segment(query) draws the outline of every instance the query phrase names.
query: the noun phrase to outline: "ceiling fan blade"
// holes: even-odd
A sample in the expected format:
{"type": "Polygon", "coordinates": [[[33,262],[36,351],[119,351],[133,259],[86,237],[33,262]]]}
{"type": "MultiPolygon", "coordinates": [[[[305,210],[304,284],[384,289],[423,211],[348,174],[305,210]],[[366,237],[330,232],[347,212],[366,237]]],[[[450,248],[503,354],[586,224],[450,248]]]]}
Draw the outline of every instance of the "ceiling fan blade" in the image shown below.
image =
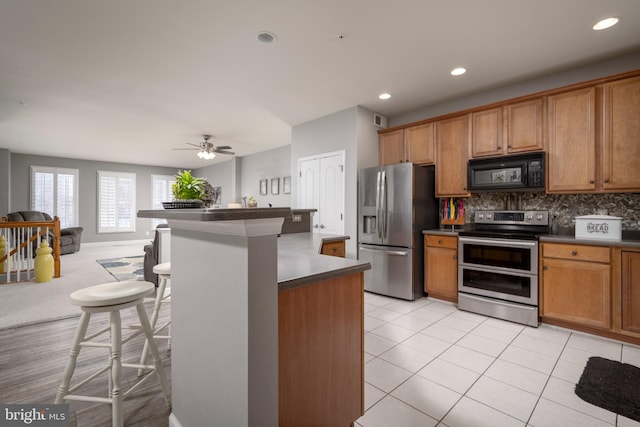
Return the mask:
{"type": "Polygon", "coordinates": [[[198,148],[173,148],[173,150],[185,150],[196,151],[200,149],[198,148]]]}
{"type": "Polygon", "coordinates": [[[215,153],[222,154],[235,155],[235,152],[227,151],[217,151],[216,149],[215,153]]]}
{"type": "Polygon", "coordinates": [[[233,148],[230,146],[215,146],[215,150],[228,150],[233,148]]]}
{"type": "Polygon", "coordinates": [[[191,143],[187,143],[185,144],[200,148],[202,147],[202,144],[195,144],[191,143]]]}

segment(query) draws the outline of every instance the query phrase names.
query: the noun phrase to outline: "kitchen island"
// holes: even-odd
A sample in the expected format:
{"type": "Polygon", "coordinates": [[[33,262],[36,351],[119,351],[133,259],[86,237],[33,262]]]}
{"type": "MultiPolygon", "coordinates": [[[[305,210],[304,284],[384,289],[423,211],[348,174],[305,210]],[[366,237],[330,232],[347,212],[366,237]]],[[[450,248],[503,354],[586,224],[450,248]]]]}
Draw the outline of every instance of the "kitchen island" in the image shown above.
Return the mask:
{"type": "Polygon", "coordinates": [[[317,237],[312,233],[296,233],[279,237],[284,217],[291,214],[289,208],[140,211],[137,216],[148,218],[166,218],[172,230],[172,387],[173,411],[170,417],[170,426],[283,426],[310,423],[314,425],[350,425],[363,413],[363,272],[370,267],[368,263],[318,254],[317,237]]]}

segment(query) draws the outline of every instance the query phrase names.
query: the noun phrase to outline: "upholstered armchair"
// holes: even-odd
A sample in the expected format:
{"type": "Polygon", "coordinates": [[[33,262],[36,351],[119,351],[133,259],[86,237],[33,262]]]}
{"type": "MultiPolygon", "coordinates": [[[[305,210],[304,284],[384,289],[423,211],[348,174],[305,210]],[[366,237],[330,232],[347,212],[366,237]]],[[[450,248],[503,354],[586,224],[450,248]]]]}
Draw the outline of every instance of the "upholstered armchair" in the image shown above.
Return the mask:
{"type": "MultiPolygon", "coordinates": [[[[68,228],[60,229],[60,254],[62,255],[76,252],[80,250],[82,227],[72,227],[68,228]]],[[[7,220],[16,222],[29,221],[51,221],[52,217],[46,213],[38,211],[20,211],[7,214],[7,220]]]]}

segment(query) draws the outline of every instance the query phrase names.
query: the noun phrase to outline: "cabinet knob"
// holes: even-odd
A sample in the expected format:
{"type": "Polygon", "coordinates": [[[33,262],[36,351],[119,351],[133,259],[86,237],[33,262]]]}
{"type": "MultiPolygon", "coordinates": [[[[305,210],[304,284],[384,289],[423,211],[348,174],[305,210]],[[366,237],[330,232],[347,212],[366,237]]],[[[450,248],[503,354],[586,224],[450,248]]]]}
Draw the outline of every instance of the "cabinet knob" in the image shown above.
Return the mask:
{"type": "Polygon", "coordinates": [[[500,150],[503,148],[501,146],[497,146],[497,149],[500,150]]]}
{"type": "Polygon", "coordinates": [[[609,179],[605,179],[604,182],[605,183],[609,183],[609,179]]]}
{"type": "Polygon", "coordinates": [[[577,251],[575,250],[573,250],[571,254],[573,255],[571,256],[576,256],[577,255],[577,251]]]}
{"type": "Polygon", "coordinates": [[[589,182],[590,184],[594,184],[596,182],[594,180],[590,180],[589,182]]]}
{"type": "Polygon", "coordinates": [[[548,266],[544,265],[543,268],[544,271],[548,270],[548,266]]]}
{"type": "Polygon", "coordinates": [[[438,244],[442,244],[442,239],[439,239],[438,242],[438,244]]]}
{"type": "Polygon", "coordinates": [[[510,149],[512,148],[511,145],[507,145],[507,148],[510,149]]]}
{"type": "Polygon", "coordinates": [[[455,253],[453,256],[454,261],[455,260],[457,260],[457,256],[455,253]]]}

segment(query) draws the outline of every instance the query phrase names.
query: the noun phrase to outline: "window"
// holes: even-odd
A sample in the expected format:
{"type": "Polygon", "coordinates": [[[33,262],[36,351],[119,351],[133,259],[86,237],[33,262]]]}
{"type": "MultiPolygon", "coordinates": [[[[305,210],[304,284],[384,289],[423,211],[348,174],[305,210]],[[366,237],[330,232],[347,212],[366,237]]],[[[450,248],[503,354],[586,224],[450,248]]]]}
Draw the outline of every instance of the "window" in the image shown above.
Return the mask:
{"type": "MultiPolygon", "coordinates": [[[[166,202],[173,201],[172,186],[176,179],[175,176],[159,175],[151,175],[152,183],[152,209],[156,210],[163,209],[162,202],[166,202]]],[[[167,222],[163,219],[155,218],[151,221],[154,229],[158,224],[167,222]]]]}
{"type": "Polygon", "coordinates": [[[134,173],[113,172],[105,171],[98,171],[98,233],[129,232],[135,232],[136,216],[135,194],[136,186],[136,177],[134,173]]]}
{"type": "Polygon", "coordinates": [[[71,169],[36,166],[31,166],[31,206],[32,210],[44,212],[52,216],[58,216],[60,220],[60,224],[61,228],[73,227],[78,225],[78,179],[79,173],[77,169],[71,169]]]}

